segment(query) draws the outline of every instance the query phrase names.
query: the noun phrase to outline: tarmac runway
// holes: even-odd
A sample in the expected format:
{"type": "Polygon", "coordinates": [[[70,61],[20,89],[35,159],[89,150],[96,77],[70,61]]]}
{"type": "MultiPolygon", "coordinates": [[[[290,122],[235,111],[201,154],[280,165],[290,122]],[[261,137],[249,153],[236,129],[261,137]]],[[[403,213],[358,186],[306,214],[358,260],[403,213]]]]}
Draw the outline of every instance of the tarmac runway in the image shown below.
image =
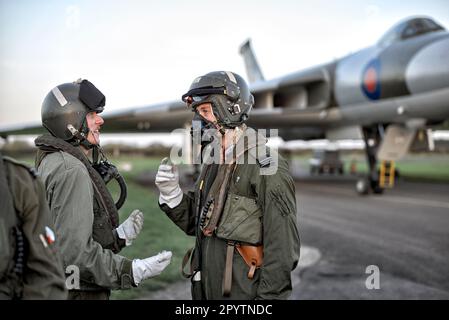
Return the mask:
{"type": "MultiPolygon", "coordinates": [[[[356,179],[352,177],[300,177],[296,184],[299,226],[302,245],[313,248],[320,254],[305,268],[297,268],[294,272],[294,288],[291,299],[449,299],[449,184],[434,184],[399,181],[394,189],[388,190],[382,195],[357,196],[354,188],[356,179]],[[368,289],[365,284],[372,271],[366,272],[369,265],[377,266],[379,270],[379,289],[368,289]]],[[[310,255],[308,248],[305,255],[310,255]]],[[[367,283],[373,283],[371,278],[367,283]]]]}

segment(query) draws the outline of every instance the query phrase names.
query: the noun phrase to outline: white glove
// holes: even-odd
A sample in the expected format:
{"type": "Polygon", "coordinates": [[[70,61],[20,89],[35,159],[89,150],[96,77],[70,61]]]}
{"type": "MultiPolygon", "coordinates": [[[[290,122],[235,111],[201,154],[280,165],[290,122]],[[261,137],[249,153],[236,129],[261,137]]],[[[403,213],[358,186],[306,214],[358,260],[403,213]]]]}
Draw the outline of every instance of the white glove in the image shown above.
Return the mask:
{"type": "Polygon", "coordinates": [[[177,169],[175,165],[171,164],[168,158],[164,158],[160,165],[156,176],[155,183],[158,188],[160,192],[159,203],[162,204],[167,204],[170,208],[174,208],[180,204],[183,197],[183,193],[179,185],[179,174],[177,169]]]}
{"type": "Polygon", "coordinates": [[[139,210],[134,210],[126,220],[116,229],[119,237],[120,238],[125,240],[127,246],[131,245],[133,240],[135,240],[140,232],[143,226],[144,218],[143,213],[139,210]]]}
{"type": "Polygon", "coordinates": [[[134,259],[132,262],[132,269],[134,282],[137,286],[142,280],[159,275],[171,262],[172,252],[170,251],[163,251],[157,255],[144,259],[134,259]]]}

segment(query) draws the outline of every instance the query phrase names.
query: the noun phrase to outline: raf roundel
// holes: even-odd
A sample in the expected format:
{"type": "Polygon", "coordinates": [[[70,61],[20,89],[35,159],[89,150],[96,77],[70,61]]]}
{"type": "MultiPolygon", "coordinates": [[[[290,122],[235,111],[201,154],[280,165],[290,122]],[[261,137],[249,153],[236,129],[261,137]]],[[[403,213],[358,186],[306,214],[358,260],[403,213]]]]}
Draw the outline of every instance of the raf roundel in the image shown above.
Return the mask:
{"type": "Polygon", "coordinates": [[[363,70],[361,82],[361,88],[364,93],[369,99],[374,100],[379,100],[381,92],[380,77],[380,72],[381,66],[380,62],[377,58],[370,61],[363,70]]]}

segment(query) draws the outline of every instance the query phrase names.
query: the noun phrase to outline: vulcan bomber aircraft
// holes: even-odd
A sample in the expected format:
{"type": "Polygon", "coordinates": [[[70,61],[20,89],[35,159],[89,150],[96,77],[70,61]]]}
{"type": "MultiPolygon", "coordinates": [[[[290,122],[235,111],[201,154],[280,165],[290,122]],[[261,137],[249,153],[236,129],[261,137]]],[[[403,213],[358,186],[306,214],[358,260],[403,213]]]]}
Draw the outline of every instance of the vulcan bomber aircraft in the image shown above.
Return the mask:
{"type": "MultiPolygon", "coordinates": [[[[364,194],[370,192],[381,193],[384,187],[392,184],[394,176],[394,162],[400,159],[418,139],[426,145],[426,129],[449,119],[449,33],[439,24],[429,17],[413,17],[399,23],[391,29],[374,45],[332,62],[289,74],[272,80],[265,80],[248,40],[239,50],[244,59],[255,102],[248,124],[254,128],[279,129],[279,134],[284,140],[326,138],[331,139],[364,138],[369,171],[366,177],[357,182],[357,192],[364,194]],[[376,167],[381,160],[380,173],[376,167]]],[[[192,113],[179,98],[177,101],[104,113],[105,124],[101,132],[169,132],[177,128],[182,128],[192,121],[192,113]]],[[[0,128],[0,136],[41,132],[40,124],[0,128]]]]}
{"type": "Polygon", "coordinates": [[[242,45],[240,51],[244,58],[247,72],[256,103],[251,120],[256,127],[269,127],[273,124],[281,129],[281,136],[285,139],[304,139],[327,138],[331,140],[351,138],[364,138],[369,171],[366,179],[360,179],[357,183],[357,191],[362,194],[370,192],[381,193],[384,187],[394,183],[394,163],[405,155],[412,145],[433,144],[424,130],[431,126],[439,124],[449,118],[449,33],[440,25],[429,17],[413,17],[399,23],[393,27],[374,45],[332,62],[267,81],[264,78],[256,60],[249,41],[242,45]],[[377,160],[381,160],[380,173],[377,169],[377,160]]]}

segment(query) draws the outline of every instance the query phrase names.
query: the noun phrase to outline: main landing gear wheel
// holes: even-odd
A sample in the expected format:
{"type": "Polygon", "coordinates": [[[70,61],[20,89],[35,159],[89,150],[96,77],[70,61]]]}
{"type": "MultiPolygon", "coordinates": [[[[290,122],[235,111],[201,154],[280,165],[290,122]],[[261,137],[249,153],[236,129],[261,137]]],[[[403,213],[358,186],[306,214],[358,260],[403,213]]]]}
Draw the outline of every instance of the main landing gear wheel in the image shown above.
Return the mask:
{"type": "Polygon", "coordinates": [[[356,184],[356,190],[358,194],[363,195],[367,195],[369,191],[369,183],[367,179],[359,179],[356,184]]]}
{"type": "Polygon", "coordinates": [[[369,194],[370,191],[375,194],[382,194],[384,190],[383,188],[379,186],[377,182],[373,181],[371,182],[366,178],[362,178],[364,179],[359,179],[356,184],[356,189],[357,193],[361,195],[365,195],[369,194]]]}

